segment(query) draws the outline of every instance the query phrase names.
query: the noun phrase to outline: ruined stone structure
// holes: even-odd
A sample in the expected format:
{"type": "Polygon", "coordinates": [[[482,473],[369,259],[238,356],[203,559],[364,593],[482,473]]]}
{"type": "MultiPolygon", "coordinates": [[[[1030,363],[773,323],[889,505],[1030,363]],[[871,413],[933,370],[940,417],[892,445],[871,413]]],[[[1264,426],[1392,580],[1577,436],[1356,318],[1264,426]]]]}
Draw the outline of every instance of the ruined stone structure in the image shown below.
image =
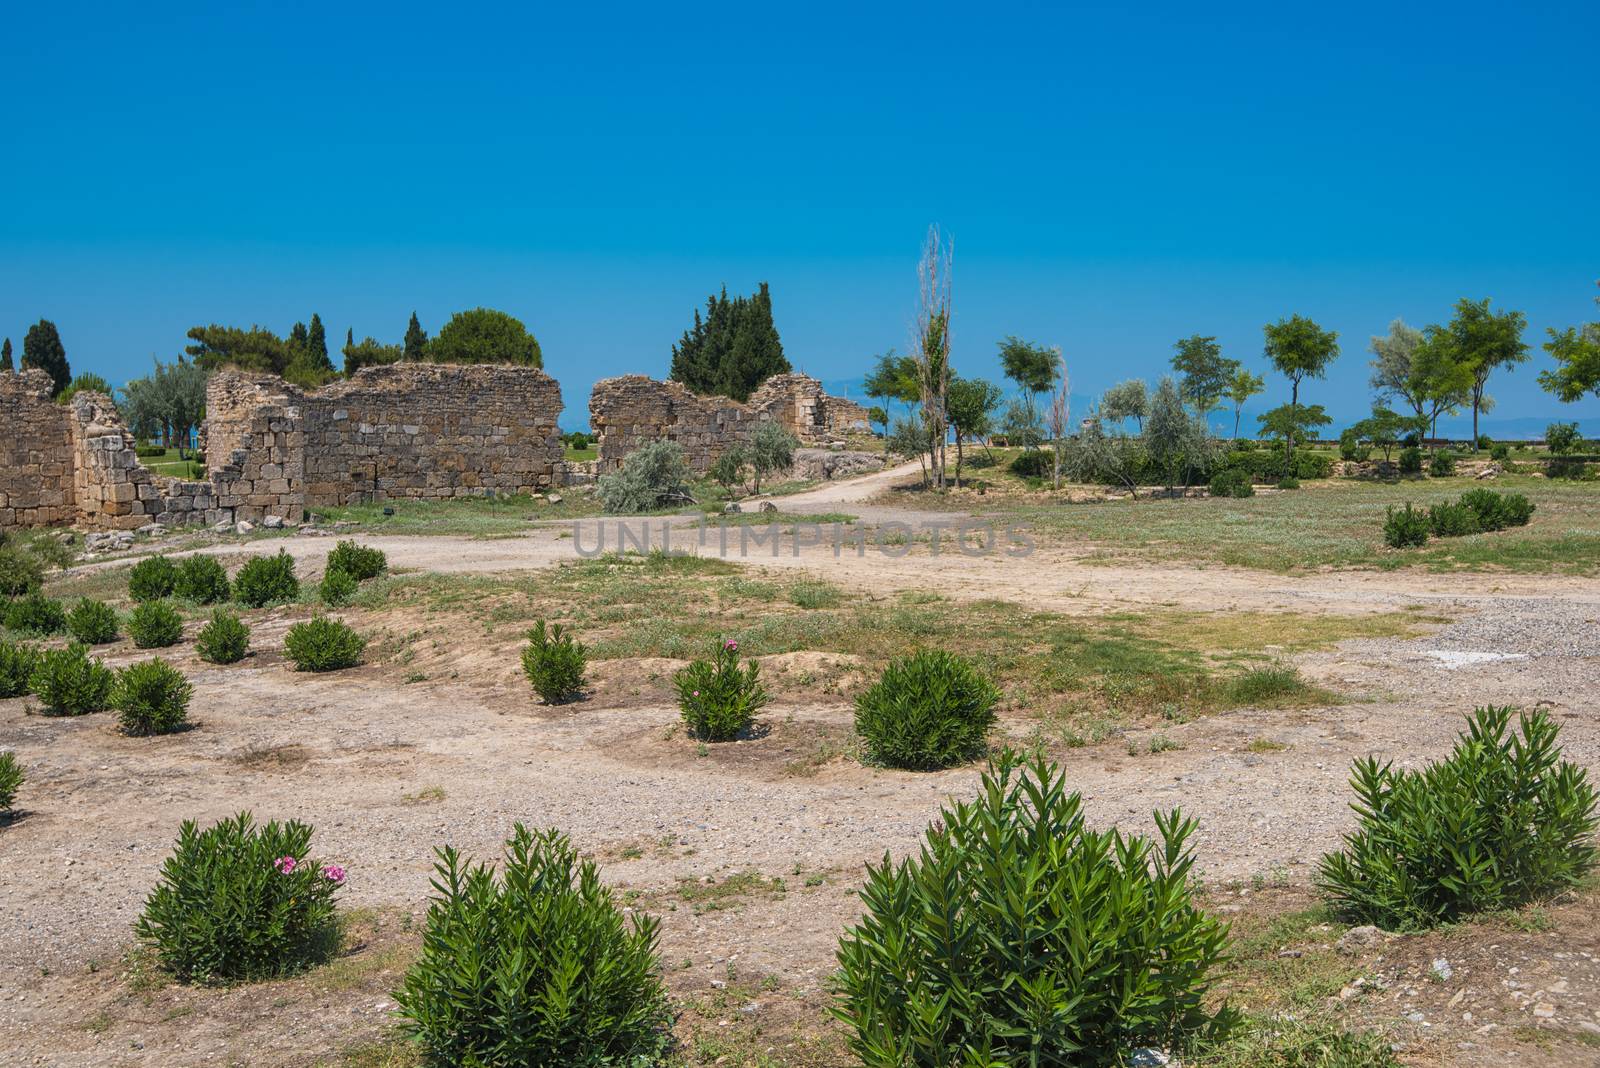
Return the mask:
{"type": "Polygon", "coordinates": [[[556,424],[561,408],[559,386],[545,372],[529,367],[400,364],[373,368],[309,394],[272,376],[223,371],[208,381],[206,425],[201,429],[209,481],[189,482],[153,474],[141,464],[110,397],[81,392],[66,406],[51,400],[49,377],[37,369],[0,377],[0,526],[80,525],[102,529],[262,520],[270,515],[297,521],[304,509],[388,498],[441,499],[495,492],[528,494],[563,482],[563,448],[556,424]]]}
{"type": "Polygon", "coordinates": [[[762,421],[775,421],[793,432],[804,446],[826,446],[842,442],[847,434],[869,431],[866,410],[856,403],[827,395],[818,381],[803,374],[780,374],[767,379],[744,404],[721,396],[703,397],[672,381],[657,381],[642,375],[629,375],[598,381],[590,399],[590,423],[597,436],[598,471],[615,470],[629,452],[648,441],[663,440],[678,441],[693,469],[704,472],[727,448],[748,442],[755,429],[762,421]]]}

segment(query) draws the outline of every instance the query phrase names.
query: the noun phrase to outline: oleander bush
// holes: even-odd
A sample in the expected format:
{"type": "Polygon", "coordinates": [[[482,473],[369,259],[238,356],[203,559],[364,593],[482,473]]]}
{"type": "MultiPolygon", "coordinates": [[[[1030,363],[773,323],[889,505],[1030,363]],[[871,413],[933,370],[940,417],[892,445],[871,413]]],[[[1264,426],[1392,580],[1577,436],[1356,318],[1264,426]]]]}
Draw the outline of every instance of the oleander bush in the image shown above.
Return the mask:
{"type": "Polygon", "coordinates": [[[377,577],[385,573],[387,566],[386,554],[382,550],[361,546],[352,540],[341,540],[329,555],[326,567],[328,571],[343,571],[358,582],[377,577]]]}
{"type": "Polygon", "coordinates": [[[137,736],[170,733],[182,727],[186,720],[188,705],[193,693],[193,687],[181,672],[158,657],[129,666],[118,672],[112,703],[119,713],[119,723],[126,734],[137,736]]]}
{"type": "Polygon", "coordinates": [[[130,571],[128,588],[130,598],[136,602],[143,602],[168,598],[173,595],[177,583],[178,569],[171,559],[162,554],[141,559],[130,571]]]}
{"type": "Polygon", "coordinates": [[[84,597],[66,615],[66,629],[74,640],[86,645],[97,645],[115,641],[118,636],[118,617],[116,612],[109,604],[84,597]]]}
{"type": "Polygon", "coordinates": [[[116,677],[100,660],[89,658],[84,645],[72,644],[63,648],[40,651],[37,655],[30,680],[30,689],[40,699],[43,714],[55,716],[75,716],[104,710],[110,705],[116,677]]]}
{"type": "Polygon", "coordinates": [[[1214,475],[1209,484],[1210,495],[1214,497],[1245,498],[1253,496],[1255,492],[1250,474],[1240,467],[1229,467],[1221,470],[1214,475]]]}
{"type": "Polygon", "coordinates": [[[1434,477],[1450,477],[1456,473],[1456,459],[1453,453],[1448,450],[1439,450],[1433,454],[1429,462],[1429,472],[1434,477]]]}
{"type": "Polygon", "coordinates": [[[1429,531],[1435,537],[1449,537],[1470,535],[1480,532],[1482,528],[1477,511],[1459,501],[1443,503],[1431,506],[1428,510],[1429,531]]]}
{"type": "Polygon", "coordinates": [[[1491,459],[1502,463],[1510,459],[1510,446],[1502,442],[1493,444],[1489,451],[1491,459]]]}
{"type": "Polygon", "coordinates": [[[349,573],[343,570],[330,568],[325,573],[319,587],[319,596],[325,604],[336,607],[346,605],[355,595],[359,587],[358,580],[349,573]]]}
{"type": "Polygon", "coordinates": [[[347,877],[344,868],[309,857],[313,827],[294,821],[257,825],[249,812],[243,812],[202,831],[193,820],[183,822],[175,850],[162,866],[161,880],[148,897],[134,931],[153,950],[161,967],[183,982],[202,983],[272,978],[287,975],[329,956],[338,941],[334,896],[347,877]]]}
{"type": "Polygon", "coordinates": [[[22,696],[30,692],[33,672],[37,661],[37,650],[31,645],[0,640],[0,698],[10,698],[22,696]]]}
{"type": "Polygon", "coordinates": [[[1317,886],[1343,918],[1392,930],[1418,930],[1450,922],[1475,913],[1515,907],[1552,896],[1577,884],[1596,866],[1597,797],[1582,766],[1562,760],[1558,724],[1543,711],[1518,715],[1515,731],[1509,730],[1513,709],[1493,706],[1476,709],[1448,759],[1417,770],[1399,769],[1370,757],[1355,762],[1351,782],[1356,795],[1357,830],[1345,836],[1343,849],[1322,858],[1317,886]]]}
{"type": "Polygon", "coordinates": [[[756,715],[768,702],[768,694],[759,679],[759,664],[753,659],[741,667],[737,641],[731,638],[719,641],[710,659],[697,659],[674,675],[682,719],[691,734],[698,738],[713,741],[731,740],[752,726],[756,715]]]}
{"type": "Polygon", "coordinates": [[[38,590],[43,583],[43,567],[32,555],[19,548],[6,544],[0,544],[0,599],[22,596],[38,590]]]}
{"type": "Polygon", "coordinates": [[[507,843],[499,877],[490,864],[468,865],[451,846],[440,847],[421,953],[393,997],[427,1065],[517,1068],[528,1065],[573,1066],[577,1068],[647,1068],[664,1062],[671,1040],[671,1015],[657,952],[659,921],[639,911],[625,917],[591,861],[581,860],[567,838],[555,830],[532,833],[519,822],[507,843]]]}
{"type": "Polygon", "coordinates": [[[835,1015],[850,1028],[850,1048],[867,1068],[1054,1065],[1119,1066],[1131,1048],[1149,1047],[1175,1051],[1222,1037],[1238,1020],[1232,1009],[1207,1010],[1214,973],[1226,961],[1227,927],[1195,906],[1189,841],[1197,824],[1176,811],[1155,814],[1156,839],[1087,826],[1079,793],[1067,793],[1063,771],[1040,755],[1028,760],[1007,751],[988,768],[976,799],[945,807],[916,855],[868,867],[862,920],[840,938],[835,1015]]]}
{"type": "Polygon", "coordinates": [[[6,606],[3,622],[8,629],[37,637],[46,637],[60,633],[66,629],[67,619],[66,613],[59,603],[35,590],[15,600],[6,606]]]}
{"type": "Polygon", "coordinates": [[[972,760],[985,752],[987,736],[995,721],[995,708],[1000,696],[998,688],[971,661],[942,650],[921,650],[910,657],[891,661],[879,681],[855,700],[855,729],[864,741],[868,759],[893,767],[915,770],[935,770],[972,760]]]}
{"type": "Polygon", "coordinates": [[[1422,510],[1416,509],[1407,501],[1402,509],[1387,508],[1383,531],[1385,543],[1392,548],[1404,548],[1421,546],[1428,540],[1430,525],[1428,514],[1422,510]]]}
{"type": "Polygon", "coordinates": [[[1281,490],[1296,490],[1302,487],[1299,479],[1293,476],[1286,476],[1277,482],[1276,487],[1281,490]]]}
{"type": "Polygon", "coordinates": [[[12,751],[0,752],[0,811],[10,811],[20,788],[25,779],[23,770],[12,751]]]}
{"type": "Polygon", "coordinates": [[[580,696],[584,679],[587,653],[585,647],[579,643],[559,623],[547,627],[545,621],[539,621],[527,632],[528,642],[522,653],[523,670],[533,688],[546,703],[561,704],[580,696]]]}
{"type": "Polygon", "coordinates": [[[181,615],[173,605],[163,599],[138,604],[127,617],[127,628],[136,648],[164,648],[175,644],[182,639],[183,621],[181,615]]]}
{"type": "Polygon", "coordinates": [[[1027,450],[1016,456],[1008,465],[1011,472],[1023,478],[1047,478],[1053,475],[1054,456],[1052,452],[1041,450],[1027,450]]]}
{"type": "Polygon", "coordinates": [[[220,608],[215,610],[207,624],[201,629],[196,639],[196,649],[203,660],[218,664],[229,664],[239,661],[247,654],[249,647],[250,628],[242,622],[237,615],[220,608]]]}
{"type": "Polygon", "coordinates": [[[272,556],[254,556],[247,561],[234,578],[233,589],[235,601],[247,607],[258,608],[273,604],[293,601],[299,597],[299,581],[295,574],[293,558],[283,549],[272,556]]]}
{"type": "Polygon", "coordinates": [[[174,589],[176,596],[200,604],[226,602],[230,596],[230,585],[224,568],[213,556],[196,554],[182,559],[178,566],[174,589]]]}
{"type": "Polygon", "coordinates": [[[1399,452],[1397,465],[1399,473],[1405,475],[1419,474],[1423,471],[1424,455],[1421,449],[1414,445],[1408,445],[1399,452]]]}
{"type": "Polygon", "coordinates": [[[291,626],[285,636],[285,652],[298,671],[322,672],[352,667],[359,664],[366,642],[354,629],[341,621],[319,616],[291,626]]]}

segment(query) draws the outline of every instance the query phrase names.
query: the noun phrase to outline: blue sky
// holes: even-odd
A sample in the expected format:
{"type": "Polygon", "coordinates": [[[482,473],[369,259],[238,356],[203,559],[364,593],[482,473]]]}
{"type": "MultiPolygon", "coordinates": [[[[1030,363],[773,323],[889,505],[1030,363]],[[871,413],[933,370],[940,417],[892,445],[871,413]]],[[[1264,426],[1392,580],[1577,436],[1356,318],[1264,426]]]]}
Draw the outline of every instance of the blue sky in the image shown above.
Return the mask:
{"type": "Polygon", "coordinates": [[[708,291],[770,281],[784,345],[796,367],[833,381],[858,376],[874,353],[905,344],[916,295],[915,257],[928,224],[938,222],[956,241],[954,363],[963,374],[998,376],[994,342],[1009,333],[1064,348],[1077,394],[1094,395],[1122,377],[1159,375],[1178,336],[1214,333],[1229,354],[1260,370],[1261,323],[1298,311],[1340,332],[1345,352],[1328,380],[1307,391],[1343,419],[1365,412],[1367,340],[1398,314],[1419,325],[1445,318],[1455,298],[1487,296],[1528,313],[1534,360],[1492,383],[1500,418],[1581,418],[1600,431],[1600,400],[1562,406],[1536,388],[1544,329],[1594,318],[1600,263],[1598,5],[1571,1],[1524,11],[1502,5],[1143,5],[1136,11],[1045,5],[625,5],[460,9],[400,4],[342,11],[292,4],[189,8],[25,6],[9,13],[0,48],[6,149],[0,179],[0,331],[15,343],[41,315],[58,323],[74,367],[121,381],[181,351],[187,327],[207,321],[287,328],[317,310],[331,334],[397,340],[413,308],[432,332],[455,310],[485,303],[519,315],[539,338],[569,406],[562,423],[581,426],[592,381],[628,371],[665,375],[670,347],[708,291]]]}

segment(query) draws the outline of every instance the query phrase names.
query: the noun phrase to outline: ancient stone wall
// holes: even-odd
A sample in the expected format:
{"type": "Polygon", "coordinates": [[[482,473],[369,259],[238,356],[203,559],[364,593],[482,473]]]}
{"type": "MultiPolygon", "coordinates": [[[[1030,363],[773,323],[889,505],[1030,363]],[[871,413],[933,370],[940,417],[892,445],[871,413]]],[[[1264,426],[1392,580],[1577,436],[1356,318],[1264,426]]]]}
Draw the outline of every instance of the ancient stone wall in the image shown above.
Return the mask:
{"type": "Polygon", "coordinates": [[[28,369],[18,373],[0,372],[0,526],[44,526],[70,523],[74,519],[73,450],[67,409],[51,400],[52,379],[39,369],[28,369]]]}
{"type": "Polygon", "coordinates": [[[69,425],[74,461],[75,524],[94,528],[133,530],[148,524],[181,525],[232,520],[232,513],[219,508],[212,483],[180,480],[151,473],[137,458],[134,436],[125,429],[111,397],[95,392],[83,392],[72,396],[69,425]]]}
{"type": "Polygon", "coordinates": [[[597,436],[598,469],[603,472],[616,469],[629,452],[648,441],[673,440],[682,445],[690,466],[703,473],[728,448],[748,441],[760,421],[774,421],[787,428],[806,446],[836,445],[848,432],[868,430],[865,410],[850,401],[826,395],[820,382],[802,373],[771,376],[743,404],[725,397],[703,397],[672,381],[659,381],[637,374],[598,381],[590,399],[590,423],[597,436]]]}

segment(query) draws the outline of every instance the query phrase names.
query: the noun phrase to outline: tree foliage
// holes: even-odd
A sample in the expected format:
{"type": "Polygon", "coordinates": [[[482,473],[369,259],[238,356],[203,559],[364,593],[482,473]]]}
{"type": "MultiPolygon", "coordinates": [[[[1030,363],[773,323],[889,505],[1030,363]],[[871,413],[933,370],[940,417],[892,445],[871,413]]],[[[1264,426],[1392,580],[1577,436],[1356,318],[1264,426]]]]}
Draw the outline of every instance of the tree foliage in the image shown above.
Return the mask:
{"type": "Polygon", "coordinates": [[[427,359],[434,362],[461,364],[507,364],[542,368],[542,353],[538,342],[519,319],[501,311],[480,307],[475,309],[455,313],[438,334],[426,347],[427,359]]]}
{"type": "Polygon", "coordinates": [[[353,331],[347,333],[346,343],[342,351],[344,358],[344,375],[351,376],[364,367],[392,364],[406,357],[406,350],[401,346],[382,343],[369,336],[365,338],[359,343],[354,342],[353,331]]]}
{"type": "Polygon", "coordinates": [[[1103,396],[1100,407],[1100,417],[1112,423],[1121,423],[1129,419],[1135,420],[1142,434],[1145,419],[1149,413],[1149,396],[1146,383],[1139,379],[1130,379],[1112,386],[1103,396]]]}
{"type": "Polygon", "coordinates": [[[187,446],[192,430],[205,419],[207,373],[195,363],[181,356],[169,365],[155,359],[152,375],[132,380],[122,388],[123,399],[120,408],[127,424],[136,437],[148,440],[160,439],[164,444],[187,446]]]}
{"type": "MultiPolygon", "coordinates": [[[[1338,332],[1324,330],[1312,320],[1296,314],[1289,318],[1264,326],[1264,353],[1274,367],[1291,382],[1290,409],[1297,409],[1300,386],[1305,377],[1323,379],[1329,366],[1339,355],[1338,332]]],[[[1302,425],[1298,413],[1292,412],[1278,423],[1291,431],[1285,439],[1286,459],[1292,455],[1297,434],[1302,425]]],[[[1264,431],[1267,425],[1263,416],[1264,431]]]]}
{"type": "Polygon", "coordinates": [[[1491,374],[1498,368],[1510,369],[1528,358],[1528,346],[1522,339],[1527,317],[1520,311],[1492,312],[1488,297],[1478,302],[1463,298],[1456,303],[1454,316],[1448,324],[1428,327],[1426,333],[1429,346],[1443,351],[1450,362],[1460,367],[1468,380],[1467,394],[1473,413],[1473,440],[1478,438],[1478,415],[1487,408],[1486,384],[1491,374]]]}
{"type": "Polygon", "coordinates": [[[1262,393],[1265,387],[1264,377],[1247,371],[1241,367],[1233,373],[1229,381],[1225,396],[1234,405],[1235,423],[1233,438],[1238,439],[1243,406],[1253,397],[1262,393]]]}
{"type": "Polygon", "coordinates": [[[55,323],[42,319],[28,329],[24,339],[21,366],[24,370],[33,368],[45,371],[52,380],[52,396],[58,395],[69,385],[72,376],[65,349],[55,323]]]}
{"type": "MultiPolygon", "coordinates": [[[[1589,392],[1600,398],[1600,322],[1591,322],[1578,327],[1571,327],[1559,332],[1552,328],[1547,331],[1550,339],[1542,346],[1558,364],[1557,368],[1539,373],[1540,386],[1564,402],[1575,402],[1589,392]]],[[[1595,302],[1600,305],[1600,296],[1595,302]]]]}
{"type": "Polygon", "coordinates": [[[704,317],[696,309],[692,325],[672,349],[670,378],[699,394],[726,396],[743,402],[767,377],[792,371],[774,323],[768,282],[761,282],[756,295],[728,297],[726,287],[708,299],[704,317]]]}
{"type": "Polygon", "coordinates": [[[1196,334],[1175,343],[1171,365],[1181,376],[1181,394],[1203,417],[1216,407],[1227,391],[1234,376],[1240,369],[1240,362],[1224,358],[1216,338],[1196,334]]]}
{"type": "Polygon", "coordinates": [[[404,335],[403,344],[403,359],[414,362],[424,360],[429,339],[427,333],[422,328],[415,311],[413,311],[404,335]]]}
{"type": "Polygon", "coordinates": [[[1057,380],[1059,353],[1053,349],[1025,341],[1015,336],[1009,336],[998,343],[1003,373],[1017,385],[1018,395],[1012,412],[1008,412],[1006,432],[1010,442],[1029,448],[1036,447],[1043,442],[1043,418],[1038,409],[1038,396],[1053,389],[1057,380]]]}
{"type": "Polygon", "coordinates": [[[1212,449],[1209,429],[1203,417],[1193,416],[1185,409],[1180,389],[1170,376],[1164,376],[1159,383],[1151,404],[1143,435],[1149,461],[1169,491],[1179,485],[1187,486],[1211,467],[1212,449]]]}
{"type": "Polygon", "coordinates": [[[236,367],[244,370],[282,374],[287,365],[289,355],[286,342],[271,331],[258,325],[244,328],[212,324],[192,327],[186,334],[192,343],[186,346],[186,353],[203,370],[211,372],[226,366],[236,367]]]}
{"type": "Polygon", "coordinates": [[[0,345],[0,371],[12,373],[15,369],[13,359],[13,351],[11,339],[7,336],[0,345]]]}

